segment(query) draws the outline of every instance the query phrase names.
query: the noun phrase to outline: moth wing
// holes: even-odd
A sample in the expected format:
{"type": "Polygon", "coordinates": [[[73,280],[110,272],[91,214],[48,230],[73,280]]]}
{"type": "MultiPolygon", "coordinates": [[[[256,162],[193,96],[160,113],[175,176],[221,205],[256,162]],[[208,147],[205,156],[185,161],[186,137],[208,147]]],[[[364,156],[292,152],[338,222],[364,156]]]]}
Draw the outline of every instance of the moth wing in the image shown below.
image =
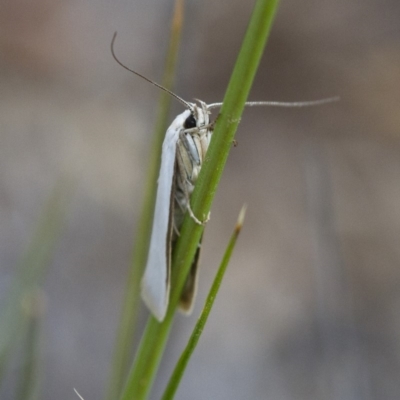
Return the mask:
{"type": "Polygon", "coordinates": [[[199,271],[199,264],[202,238],[201,238],[193,260],[189,274],[186,280],[184,288],[183,288],[179,303],[179,307],[182,312],[186,314],[190,314],[193,308],[194,302],[197,292],[197,287],[199,271]]]}
{"type": "Polygon", "coordinates": [[[163,144],[162,149],[160,172],[159,176],[154,216],[147,263],[141,285],[141,295],[144,302],[158,321],[163,321],[168,307],[170,287],[171,242],[171,238],[173,223],[173,191],[177,141],[179,137],[179,126],[173,123],[167,131],[163,144]]]}

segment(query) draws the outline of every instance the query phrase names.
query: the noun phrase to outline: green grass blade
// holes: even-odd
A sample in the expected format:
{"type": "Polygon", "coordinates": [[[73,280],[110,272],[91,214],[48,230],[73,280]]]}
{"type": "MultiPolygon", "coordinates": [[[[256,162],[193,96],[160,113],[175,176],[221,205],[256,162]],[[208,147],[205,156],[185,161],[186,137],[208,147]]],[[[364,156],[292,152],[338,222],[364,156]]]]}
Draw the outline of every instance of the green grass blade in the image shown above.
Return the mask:
{"type": "MultiPolygon", "coordinates": [[[[232,145],[232,141],[262,54],[278,4],[279,0],[257,0],[247,32],[241,49],[225,96],[221,114],[217,122],[209,149],[192,197],[192,207],[195,214],[199,217],[208,215],[228,154],[232,145]]],[[[123,400],[142,400],[147,398],[162,356],[182,289],[189,271],[203,228],[195,223],[186,215],[172,262],[172,286],[170,304],[164,320],[160,325],[154,318],[150,317],[121,398],[123,400]]]]}
{"type": "Polygon", "coordinates": [[[226,249],[222,260],[206,300],[205,305],[192,333],[187,345],[179,359],[163,395],[162,400],[172,400],[174,397],[179,385],[189,360],[195,349],[202,333],[213,305],[229,262],[244,221],[246,207],[244,206],[240,213],[233,233],[226,249]]]}
{"type": "MultiPolygon", "coordinates": [[[[0,311],[0,321],[7,321],[7,323],[0,324],[0,374],[4,374],[9,356],[17,341],[26,326],[26,315],[23,310],[22,306],[22,302],[26,295],[40,284],[50,263],[51,257],[60,234],[66,214],[66,210],[71,194],[71,185],[63,179],[55,188],[49,199],[40,219],[36,230],[31,239],[31,242],[22,259],[18,266],[18,271],[10,290],[7,300],[7,305],[0,311]]],[[[3,377],[0,376],[0,383],[3,377]]]]}
{"type": "MultiPolygon", "coordinates": [[[[109,384],[106,399],[111,400],[117,399],[120,394],[128,372],[131,359],[131,352],[140,302],[140,282],[146,261],[151,231],[152,220],[160,161],[161,148],[167,127],[171,100],[171,96],[161,91],[159,109],[151,151],[142,210],[138,226],[135,244],[133,248],[133,255],[122,308],[120,321],[116,339],[109,384]]],[[[176,0],[171,28],[170,40],[162,86],[172,90],[178,55],[183,22],[184,0],[176,0]]]]}
{"type": "MultiPolygon", "coordinates": [[[[260,60],[264,49],[265,45],[279,1],[275,0],[257,0],[250,23],[233,72],[216,125],[208,151],[192,196],[192,209],[198,217],[205,218],[208,214],[232,144],[236,130],[260,60]]],[[[176,307],[183,287],[190,268],[191,263],[204,227],[198,225],[187,215],[184,221],[174,257],[174,267],[172,279],[171,307],[176,307]]]]}

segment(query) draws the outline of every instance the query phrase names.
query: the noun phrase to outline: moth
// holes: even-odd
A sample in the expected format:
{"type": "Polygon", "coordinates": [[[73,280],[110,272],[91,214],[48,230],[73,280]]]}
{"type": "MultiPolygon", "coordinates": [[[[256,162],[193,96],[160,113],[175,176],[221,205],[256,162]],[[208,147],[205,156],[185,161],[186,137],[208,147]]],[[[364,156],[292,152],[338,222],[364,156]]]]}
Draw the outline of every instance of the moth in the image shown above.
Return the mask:
{"type": "MultiPolygon", "coordinates": [[[[210,142],[213,127],[209,125],[209,110],[207,104],[200,101],[199,104],[187,103],[188,109],[177,116],[167,130],[162,148],[161,161],[152,231],[148,258],[142,282],[141,290],[142,298],[155,317],[161,322],[164,318],[168,305],[170,286],[172,249],[178,237],[185,213],[188,211],[191,217],[199,224],[204,224],[193,213],[190,204],[190,199],[210,142]]],[[[197,287],[198,266],[201,244],[199,243],[187,280],[180,299],[180,308],[190,314],[197,287]]]]}
{"type": "MultiPolygon", "coordinates": [[[[201,221],[194,214],[190,205],[190,197],[193,191],[208,149],[212,135],[213,127],[209,117],[213,108],[221,107],[222,103],[207,104],[199,99],[196,103],[188,102],[164,87],[135,71],[127,67],[116,57],[114,50],[115,32],[111,45],[111,51],[115,60],[124,68],[164,91],[179,101],[187,109],[175,118],[167,130],[162,146],[161,163],[159,175],[153,223],[148,256],[144,274],[141,283],[141,297],[155,318],[159,321],[163,321],[168,307],[169,300],[171,273],[171,256],[175,243],[178,238],[185,213],[188,212],[193,220],[199,224],[204,224],[208,220],[201,221]]],[[[181,296],[179,305],[182,311],[190,313],[192,309],[197,287],[198,267],[201,246],[199,242],[192,264],[190,272],[181,296]]],[[[272,102],[268,101],[254,102],[247,102],[246,106],[273,106],[294,107],[316,105],[334,101],[338,98],[328,98],[323,100],[300,102],[272,102]]]]}

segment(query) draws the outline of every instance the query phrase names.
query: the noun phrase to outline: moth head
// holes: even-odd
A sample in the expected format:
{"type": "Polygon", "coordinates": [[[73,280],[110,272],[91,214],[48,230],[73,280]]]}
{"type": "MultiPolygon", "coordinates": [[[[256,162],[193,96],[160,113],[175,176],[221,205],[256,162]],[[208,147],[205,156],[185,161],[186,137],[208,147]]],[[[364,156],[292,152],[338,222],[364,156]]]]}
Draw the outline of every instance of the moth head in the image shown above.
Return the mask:
{"type": "Polygon", "coordinates": [[[189,103],[189,107],[190,115],[186,119],[184,123],[184,128],[187,129],[196,128],[200,128],[206,125],[209,125],[209,116],[210,112],[206,103],[200,100],[197,100],[199,104],[198,105],[194,103],[189,103]]]}
{"type": "Polygon", "coordinates": [[[189,129],[197,127],[197,121],[192,112],[191,111],[189,115],[184,122],[184,129],[189,129]]]}

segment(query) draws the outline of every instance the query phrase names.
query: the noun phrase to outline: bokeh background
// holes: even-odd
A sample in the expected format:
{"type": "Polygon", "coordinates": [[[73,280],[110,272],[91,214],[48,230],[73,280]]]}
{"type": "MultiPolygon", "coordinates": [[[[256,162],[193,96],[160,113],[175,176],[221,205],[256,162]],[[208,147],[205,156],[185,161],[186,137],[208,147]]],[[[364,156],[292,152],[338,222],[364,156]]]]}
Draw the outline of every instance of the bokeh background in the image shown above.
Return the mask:
{"type": "MultiPolygon", "coordinates": [[[[253,108],[245,111],[236,137],[240,145],[232,150],[205,232],[198,302],[191,318],[178,315],[152,398],[158,399],[199,312],[243,202],[248,204],[247,220],[210,319],[179,390],[177,399],[250,399],[303,400],[320,399],[400,399],[400,107],[400,3],[396,0],[355,0],[283,0],[251,94],[251,100],[307,100],[339,95],[341,102],[314,108],[295,109],[253,108]]],[[[128,65],[155,80],[161,80],[173,6],[172,0],[106,0],[100,1],[16,0],[0,2],[0,264],[0,300],[4,300],[18,264],[49,194],[60,179],[67,175],[76,183],[67,218],[43,288],[45,307],[42,334],[42,399],[75,399],[74,386],[86,400],[101,399],[104,393],[141,202],[159,91],[118,66],[111,56],[109,46],[113,32],[118,29],[117,54],[128,65]]],[[[221,101],[252,9],[253,1],[235,0],[218,2],[207,0],[187,2],[176,92],[185,99],[199,98],[208,102],[221,101]]],[[[14,399],[13,385],[22,366],[15,360],[0,393],[3,400],[14,399]]],[[[171,117],[183,108],[175,103],[171,117]]],[[[143,309],[140,319],[143,326],[147,313],[143,309]]]]}

